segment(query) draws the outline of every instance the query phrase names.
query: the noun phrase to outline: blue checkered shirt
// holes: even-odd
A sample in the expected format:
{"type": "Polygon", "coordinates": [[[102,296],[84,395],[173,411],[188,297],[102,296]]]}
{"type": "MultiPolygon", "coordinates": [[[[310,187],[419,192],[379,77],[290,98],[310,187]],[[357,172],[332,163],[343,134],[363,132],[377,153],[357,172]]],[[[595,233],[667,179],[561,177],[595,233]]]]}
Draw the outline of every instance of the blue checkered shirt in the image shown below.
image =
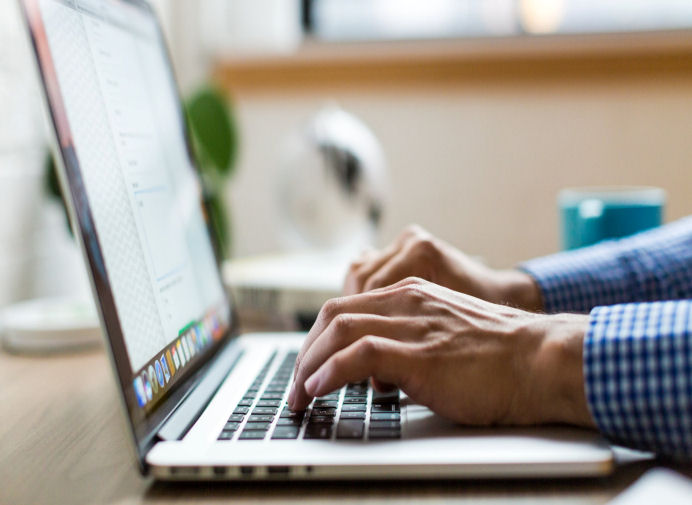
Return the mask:
{"type": "Polygon", "coordinates": [[[692,459],[692,216],[668,225],[627,238],[533,260],[520,267],[534,277],[540,287],[546,312],[590,312],[590,324],[584,342],[584,365],[585,391],[590,411],[599,429],[613,442],[681,459],[692,459]]]}

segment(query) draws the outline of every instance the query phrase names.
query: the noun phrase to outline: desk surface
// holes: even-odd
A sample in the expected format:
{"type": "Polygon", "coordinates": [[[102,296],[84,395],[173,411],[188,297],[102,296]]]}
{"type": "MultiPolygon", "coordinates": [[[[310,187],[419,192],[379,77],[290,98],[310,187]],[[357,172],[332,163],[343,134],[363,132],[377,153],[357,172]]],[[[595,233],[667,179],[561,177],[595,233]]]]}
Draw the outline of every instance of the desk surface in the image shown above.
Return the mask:
{"type": "MultiPolygon", "coordinates": [[[[605,503],[655,464],[642,462],[621,466],[611,477],[585,480],[533,481],[474,481],[363,483],[356,485],[348,483],[202,484],[165,484],[142,478],[135,469],[116,399],[114,381],[107,358],[101,349],[79,354],[37,357],[16,356],[0,351],[0,504],[15,504],[164,503],[187,501],[211,503],[242,503],[273,502],[306,504],[339,501],[346,503],[404,502],[461,503],[605,503]]],[[[679,471],[692,475],[692,467],[677,467],[679,471]]]]}

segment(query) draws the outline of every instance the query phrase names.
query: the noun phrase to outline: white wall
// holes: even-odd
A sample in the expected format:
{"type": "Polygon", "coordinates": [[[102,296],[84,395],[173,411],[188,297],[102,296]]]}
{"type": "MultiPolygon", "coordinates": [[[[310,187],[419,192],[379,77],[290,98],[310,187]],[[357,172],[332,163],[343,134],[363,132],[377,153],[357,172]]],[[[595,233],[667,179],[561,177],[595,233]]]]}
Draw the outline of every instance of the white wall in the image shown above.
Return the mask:
{"type": "Polygon", "coordinates": [[[669,194],[668,220],[692,213],[692,78],[671,78],[662,78],[594,82],[538,81],[532,84],[488,83],[482,87],[477,85],[330,93],[324,92],[243,95],[235,101],[243,138],[241,161],[237,175],[229,186],[234,226],[234,253],[244,255],[270,251],[278,247],[275,216],[272,201],[273,177],[278,161],[278,144],[286,134],[330,98],[336,98],[343,107],[366,120],[383,143],[390,165],[393,197],[385,218],[381,243],[389,242],[407,222],[419,223],[467,251],[484,256],[494,266],[510,266],[523,259],[552,252],[558,249],[558,227],[555,197],[560,188],[574,185],[643,184],[663,186],[669,194]]]}

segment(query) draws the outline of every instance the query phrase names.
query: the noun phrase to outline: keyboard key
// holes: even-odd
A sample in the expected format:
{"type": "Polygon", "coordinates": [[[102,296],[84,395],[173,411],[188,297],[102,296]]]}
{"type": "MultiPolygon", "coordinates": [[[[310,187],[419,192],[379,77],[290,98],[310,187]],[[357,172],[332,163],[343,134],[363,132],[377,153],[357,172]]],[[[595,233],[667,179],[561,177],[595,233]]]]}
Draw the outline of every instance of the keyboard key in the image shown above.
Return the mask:
{"type": "Polygon", "coordinates": [[[373,403],[371,406],[371,412],[399,412],[400,410],[399,404],[395,403],[373,403]]]}
{"type": "Polygon", "coordinates": [[[261,440],[265,438],[266,432],[262,431],[250,430],[245,430],[239,435],[239,440],[261,440]]]}
{"type": "Polygon", "coordinates": [[[279,393],[283,394],[286,390],[286,386],[279,387],[275,386],[269,386],[265,389],[265,393],[279,393]]]}
{"type": "Polygon", "coordinates": [[[370,425],[370,430],[381,429],[400,429],[400,421],[375,421],[371,420],[370,425]]]}
{"type": "Polygon", "coordinates": [[[233,431],[237,430],[240,425],[240,423],[238,422],[227,422],[224,427],[223,430],[224,431],[233,431]]]}
{"type": "Polygon", "coordinates": [[[233,438],[234,434],[234,432],[232,431],[224,431],[219,435],[218,440],[230,440],[233,438]]]}
{"type": "Polygon", "coordinates": [[[312,424],[331,424],[334,420],[334,418],[330,416],[311,416],[309,419],[309,423],[312,424]]]}
{"type": "Polygon", "coordinates": [[[266,393],[266,392],[262,395],[261,400],[279,400],[283,399],[283,394],[281,393],[266,393]]]}
{"type": "Polygon", "coordinates": [[[367,381],[362,381],[364,382],[356,383],[352,383],[347,385],[347,392],[351,391],[356,392],[367,392],[369,386],[367,381]]]}
{"type": "Polygon", "coordinates": [[[229,417],[228,421],[231,422],[239,422],[243,420],[245,416],[243,415],[245,414],[233,414],[229,417]]]}
{"type": "Polygon", "coordinates": [[[314,426],[307,425],[304,437],[306,439],[327,439],[331,438],[332,430],[331,425],[312,425],[314,426]]]}
{"type": "Polygon", "coordinates": [[[284,408],[280,416],[280,417],[285,418],[298,418],[302,419],[305,415],[305,411],[292,411],[288,407],[284,408]]]}
{"type": "Polygon", "coordinates": [[[236,414],[247,414],[249,411],[249,407],[236,407],[236,408],[233,413],[236,414]]]}
{"type": "Polygon", "coordinates": [[[336,400],[315,400],[313,404],[313,408],[336,408],[338,405],[338,401],[336,400]]]}
{"type": "Polygon", "coordinates": [[[238,402],[237,406],[244,406],[248,407],[251,406],[254,400],[251,398],[243,398],[238,402]]]}
{"type": "Polygon", "coordinates": [[[278,399],[273,399],[271,400],[259,400],[257,403],[257,407],[276,407],[280,406],[282,400],[278,399]]]}
{"type": "Polygon", "coordinates": [[[337,433],[336,435],[338,439],[359,439],[363,438],[365,423],[361,420],[341,420],[337,425],[337,433]]]}
{"type": "Polygon", "coordinates": [[[395,390],[390,392],[382,392],[382,393],[374,391],[372,399],[372,403],[399,403],[399,390],[395,390]]]}
{"type": "Polygon", "coordinates": [[[343,404],[363,404],[367,403],[367,398],[366,396],[362,396],[350,397],[348,396],[343,399],[343,404]]]}
{"type": "Polygon", "coordinates": [[[303,419],[301,418],[279,418],[277,422],[277,426],[300,426],[302,423],[303,419]]]}
{"type": "Polygon", "coordinates": [[[391,421],[397,420],[396,421],[400,420],[400,413],[371,413],[370,418],[370,419],[374,421],[378,420],[391,421]]]}
{"type": "Polygon", "coordinates": [[[275,415],[278,411],[278,409],[274,407],[255,407],[252,412],[252,414],[268,414],[275,415]]]}
{"type": "Polygon", "coordinates": [[[270,422],[252,422],[248,421],[245,426],[245,430],[249,430],[266,431],[270,428],[271,424],[270,422]]]}
{"type": "Polygon", "coordinates": [[[273,421],[274,417],[273,415],[259,414],[253,414],[248,417],[248,422],[269,422],[269,423],[273,421]]]}
{"type": "Polygon", "coordinates": [[[277,426],[272,435],[271,439],[297,439],[299,432],[299,427],[287,426],[277,426]]]}
{"type": "Polygon", "coordinates": [[[364,404],[344,404],[342,407],[342,412],[354,412],[363,411],[363,413],[366,409],[366,405],[364,404]]]}
{"type": "Polygon", "coordinates": [[[321,416],[334,417],[336,413],[336,409],[334,408],[313,408],[311,412],[311,417],[317,416],[321,416]]]}
{"type": "Polygon", "coordinates": [[[369,439],[396,439],[401,438],[401,431],[397,429],[375,429],[377,430],[370,429],[369,434],[369,439]]]}
{"type": "Polygon", "coordinates": [[[288,380],[282,380],[276,381],[278,380],[272,380],[268,385],[268,389],[270,388],[274,388],[285,389],[287,385],[288,380]]]}
{"type": "Polygon", "coordinates": [[[343,409],[340,415],[340,419],[365,419],[365,411],[351,412],[344,412],[343,409]]]}

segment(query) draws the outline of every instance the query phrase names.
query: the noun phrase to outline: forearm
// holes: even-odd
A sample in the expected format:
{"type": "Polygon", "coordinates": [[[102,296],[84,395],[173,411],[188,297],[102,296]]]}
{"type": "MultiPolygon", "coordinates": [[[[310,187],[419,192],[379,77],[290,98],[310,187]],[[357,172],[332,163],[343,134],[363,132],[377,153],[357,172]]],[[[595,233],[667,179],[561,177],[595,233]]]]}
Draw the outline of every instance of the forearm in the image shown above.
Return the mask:
{"type": "Polygon", "coordinates": [[[536,259],[522,264],[519,268],[529,274],[539,286],[544,310],[549,313],[562,312],[577,312],[588,313],[594,306],[633,302],[688,298],[692,297],[692,218],[686,218],[661,228],[620,240],[607,242],[594,246],[536,259]]]}

